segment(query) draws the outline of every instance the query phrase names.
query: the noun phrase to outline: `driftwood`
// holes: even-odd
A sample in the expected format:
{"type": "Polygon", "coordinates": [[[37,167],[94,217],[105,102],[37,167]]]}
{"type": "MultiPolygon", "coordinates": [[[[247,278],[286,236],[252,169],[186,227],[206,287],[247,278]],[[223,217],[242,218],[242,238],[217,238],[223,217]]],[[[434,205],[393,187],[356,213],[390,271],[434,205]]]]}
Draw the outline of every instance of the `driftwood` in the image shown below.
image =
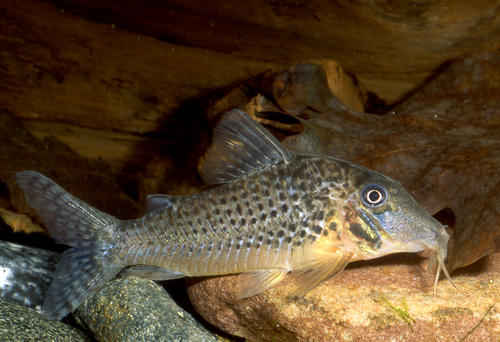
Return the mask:
{"type": "MultiPolygon", "coordinates": [[[[272,1],[261,0],[235,3],[222,0],[207,1],[199,0],[184,1],[180,0],[118,2],[111,0],[65,0],[56,2],[66,11],[110,24],[181,45],[203,48],[254,61],[270,61],[284,65],[320,58],[334,58],[346,71],[356,74],[369,89],[391,103],[398,100],[421,84],[445,61],[490,45],[494,41],[498,42],[500,30],[500,19],[497,14],[499,2],[484,0],[477,1],[459,0],[444,3],[440,1],[411,2],[371,1],[330,1],[326,0],[272,1]]],[[[217,63],[217,68],[224,65],[217,63]]]]}
{"type": "Polygon", "coordinates": [[[445,5],[438,1],[422,3],[358,3],[321,1],[229,3],[222,1],[140,1],[56,1],[57,7],[46,1],[29,0],[20,5],[15,0],[0,3],[0,42],[3,52],[0,56],[2,88],[0,95],[0,107],[23,121],[26,128],[37,137],[55,136],[84,158],[100,158],[115,169],[125,168],[136,176],[154,160],[176,165],[165,170],[152,167],[160,175],[164,176],[183,163],[193,166],[196,159],[189,156],[195,140],[207,135],[202,114],[209,93],[235,84],[269,70],[278,70],[296,62],[322,58],[334,58],[348,72],[355,74],[369,90],[391,104],[412,92],[448,60],[483,47],[499,44],[500,18],[494,14],[497,3],[489,1],[455,1],[445,5]]]}
{"type": "MultiPolygon", "coordinates": [[[[90,159],[100,158],[115,170],[126,169],[129,174],[147,169],[150,163],[170,163],[172,170],[182,168],[184,163],[196,163],[196,159],[190,160],[190,152],[207,133],[203,116],[204,104],[203,97],[216,90],[247,79],[279,64],[234,56],[204,49],[187,47],[159,41],[149,37],[115,28],[109,24],[96,24],[67,13],[45,2],[29,0],[20,5],[16,1],[0,3],[0,43],[2,50],[0,57],[2,89],[0,93],[0,108],[8,111],[23,122],[26,129],[38,138],[55,137],[81,156],[90,159]]],[[[55,162],[52,167],[59,168],[55,162]]],[[[172,183],[179,183],[177,178],[172,183]]]]}

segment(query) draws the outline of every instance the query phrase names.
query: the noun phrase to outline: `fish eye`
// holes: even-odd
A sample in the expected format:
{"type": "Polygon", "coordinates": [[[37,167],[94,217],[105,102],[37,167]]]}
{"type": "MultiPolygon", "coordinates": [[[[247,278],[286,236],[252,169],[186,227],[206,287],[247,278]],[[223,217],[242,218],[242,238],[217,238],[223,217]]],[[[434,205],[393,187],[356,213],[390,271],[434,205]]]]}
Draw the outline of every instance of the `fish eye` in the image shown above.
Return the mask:
{"type": "Polygon", "coordinates": [[[381,186],[377,184],[370,184],[365,186],[361,192],[361,198],[364,205],[368,207],[378,207],[382,205],[386,202],[387,198],[387,194],[385,189],[381,186]]]}

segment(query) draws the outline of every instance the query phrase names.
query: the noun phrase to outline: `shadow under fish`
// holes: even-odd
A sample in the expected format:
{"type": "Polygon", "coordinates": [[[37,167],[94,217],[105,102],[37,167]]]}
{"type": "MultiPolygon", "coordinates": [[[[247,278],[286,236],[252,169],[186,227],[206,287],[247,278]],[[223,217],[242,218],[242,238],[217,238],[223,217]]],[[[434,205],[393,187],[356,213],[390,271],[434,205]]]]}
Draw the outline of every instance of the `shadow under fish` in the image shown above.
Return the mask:
{"type": "Polygon", "coordinates": [[[296,294],[301,295],[343,270],[349,262],[376,258],[392,253],[421,251],[427,249],[435,251],[438,267],[434,291],[441,271],[450,279],[444,263],[447,252],[448,235],[443,225],[422,209],[400,183],[366,168],[334,157],[295,153],[285,147],[260,125],[239,109],[224,114],[214,133],[213,143],[200,165],[200,172],[207,183],[217,186],[207,191],[186,196],[153,195],[147,196],[147,214],[139,219],[120,220],[93,207],[74,197],[48,178],[34,171],[24,171],[15,175],[15,180],[24,192],[27,203],[36,209],[52,237],[58,242],[72,247],[60,255],[56,270],[42,307],[44,314],[51,319],[61,319],[76,308],[93,292],[117,275],[132,275],[157,280],[163,280],[194,276],[209,276],[249,272],[250,279],[241,290],[240,298],[253,296],[277,284],[290,272],[297,285],[296,294]]]}

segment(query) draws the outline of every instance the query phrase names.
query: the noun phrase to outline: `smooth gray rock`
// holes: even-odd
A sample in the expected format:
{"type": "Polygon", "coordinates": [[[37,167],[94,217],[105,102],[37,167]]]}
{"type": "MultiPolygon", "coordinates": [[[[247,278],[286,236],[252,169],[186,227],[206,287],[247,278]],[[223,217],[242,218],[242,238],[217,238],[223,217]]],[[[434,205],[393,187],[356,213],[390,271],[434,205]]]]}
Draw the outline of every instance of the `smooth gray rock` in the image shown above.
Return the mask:
{"type": "Polygon", "coordinates": [[[152,281],[134,277],[126,277],[113,280],[88,299],[76,310],[75,315],[76,321],[90,329],[98,341],[218,341],[220,340],[207,330],[188,313],[178,306],[161,286],[152,281]]]}
{"type": "Polygon", "coordinates": [[[4,241],[0,241],[0,298],[6,299],[34,309],[40,310],[44,297],[46,291],[49,285],[58,257],[57,253],[40,249],[28,247],[4,241]]]}
{"type": "Polygon", "coordinates": [[[91,341],[84,333],[64,323],[57,321],[50,321],[34,310],[10,301],[4,300],[0,298],[0,341],[73,341],[78,342],[87,341],[91,341]]]}
{"type": "MultiPolygon", "coordinates": [[[[161,286],[152,281],[133,277],[114,279],[88,298],[74,314],[78,323],[90,330],[98,341],[219,341],[216,337],[208,331],[188,313],[178,306],[161,286]]],[[[0,298],[4,299],[0,308],[0,341],[5,340],[1,334],[8,334],[9,329],[13,329],[15,340],[70,340],[79,334],[78,330],[60,322],[46,320],[41,314],[10,302],[13,301],[39,311],[42,303],[59,255],[53,252],[0,241],[0,298]],[[45,329],[48,334],[59,334],[57,335],[40,335],[39,329],[45,329]]]]}

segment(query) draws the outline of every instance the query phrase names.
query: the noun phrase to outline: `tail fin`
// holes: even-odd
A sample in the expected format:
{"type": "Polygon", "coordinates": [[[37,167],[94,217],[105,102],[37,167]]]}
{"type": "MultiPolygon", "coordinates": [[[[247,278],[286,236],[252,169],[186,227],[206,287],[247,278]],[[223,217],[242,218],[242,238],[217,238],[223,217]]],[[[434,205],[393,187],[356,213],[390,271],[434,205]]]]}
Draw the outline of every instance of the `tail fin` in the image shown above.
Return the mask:
{"type": "Polygon", "coordinates": [[[42,307],[45,315],[49,318],[59,320],[78,307],[84,299],[119,273],[124,266],[120,260],[115,244],[117,234],[116,229],[120,224],[120,220],[96,209],[74,197],[47,177],[34,171],[26,171],[15,174],[14,178],[24,193],[27,203],[38,212],[51,236],[56,242],[74,247],[61,254],[51,283],[42,307]]]}

